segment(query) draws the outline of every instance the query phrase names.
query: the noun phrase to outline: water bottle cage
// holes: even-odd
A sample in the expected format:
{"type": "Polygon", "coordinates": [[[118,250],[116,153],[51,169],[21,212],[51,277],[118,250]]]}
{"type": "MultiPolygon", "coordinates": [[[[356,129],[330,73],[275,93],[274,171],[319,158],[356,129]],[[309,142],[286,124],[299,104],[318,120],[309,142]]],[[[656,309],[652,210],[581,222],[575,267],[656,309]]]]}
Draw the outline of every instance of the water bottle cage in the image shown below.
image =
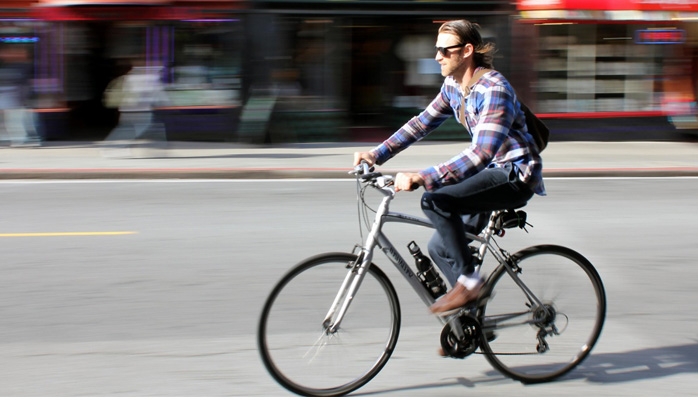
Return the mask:
{"type": "Polygon", "coordinates": [[[432,295],[435,299],[442,295],[446,292],[446,287],[441,278],[437,275],[430,279],[427,274],[431,269],[423,272],[421,271],[416,272],[418,277],[425,287],[432,295]]]}

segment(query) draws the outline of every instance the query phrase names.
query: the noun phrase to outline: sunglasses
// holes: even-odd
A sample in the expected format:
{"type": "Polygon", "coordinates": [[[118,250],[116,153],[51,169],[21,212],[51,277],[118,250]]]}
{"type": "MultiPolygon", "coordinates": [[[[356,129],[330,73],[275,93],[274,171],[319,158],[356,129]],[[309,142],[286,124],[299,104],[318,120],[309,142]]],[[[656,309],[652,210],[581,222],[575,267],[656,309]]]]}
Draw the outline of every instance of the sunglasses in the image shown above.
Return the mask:
{"type": "Polygon", "coordinates": [[[461,44],[454,45],[446,47],[435,47],[435,49],[445,57],[448,57],[450,49],[457,48],[465,46],[465,44],[461,44]]]}

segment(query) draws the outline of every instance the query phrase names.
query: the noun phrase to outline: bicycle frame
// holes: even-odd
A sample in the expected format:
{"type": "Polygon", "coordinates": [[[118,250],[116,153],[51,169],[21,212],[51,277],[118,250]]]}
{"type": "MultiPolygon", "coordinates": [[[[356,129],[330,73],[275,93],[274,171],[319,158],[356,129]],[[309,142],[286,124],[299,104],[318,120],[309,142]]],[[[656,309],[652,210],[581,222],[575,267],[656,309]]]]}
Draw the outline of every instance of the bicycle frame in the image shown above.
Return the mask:
{"type": "MultiPolygon", "coordinates": [[[[356,261],[345,278],[323,322],[323,326],[328,333],[334,333],[338,330],[342,320],[364,277],[373,260],[374,251],[376,246],[380,248],[408,282],[427,307],[435,301],[419,279],[414,269],[410,266],[392,244],[382,230],[383,225],[387,223],[404,223],[434,229],[433,225],[428,219],[397,212],[390,211],[389,206],[394,197],[396,192],[386,184],[382,178],[391,178],[384,176],[378,179],[379,184],[370,184],[373,188],[379,191],[383,197],[374,217],[374,221],[356,261]]],[[[479,262],[476,267],[478,272],[486,254],[491,253],[498,263],[506,268],[510,276],[524,292],[533,305],[541,303],[518,277],[507,253],[491,241],[495,231],[494,226],[494,218],[491,218],[482,236],[466,233],[467,238],[479,243],[478,254],[479,262]]],[[[451,323],[453,330],[457,337],[462,336],[462,329],[456,318],[445,319],[437,315],[442,324],[451,323]]],[[[489,325],[496,328],[498,322],[515,318],[517,315],[502,316],[496,321],[490,321],[495,325],[489,325]]]]}

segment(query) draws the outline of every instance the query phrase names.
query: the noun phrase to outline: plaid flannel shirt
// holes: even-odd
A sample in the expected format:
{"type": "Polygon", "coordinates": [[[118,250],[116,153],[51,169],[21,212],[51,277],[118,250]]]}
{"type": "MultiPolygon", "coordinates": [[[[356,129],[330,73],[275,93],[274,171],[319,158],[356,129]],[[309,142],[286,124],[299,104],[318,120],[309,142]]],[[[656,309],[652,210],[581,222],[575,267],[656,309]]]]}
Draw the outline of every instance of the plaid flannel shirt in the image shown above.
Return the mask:
{"type": "Polygon", "coordinates": [[[380,165],[396,155],[413,143],[422,139],[439,126],[452,115],[463,125],[461,110],[465,106],[465,125],[470,127],[471,145],[466,149],[449,160],[418,172],[424,180],[426,189],[430,191],[440,187],[460,182],[486,168],[499,167],[510,162],[517,166],[522,181],[528,183],[534,192],[540,195],[546,195],[542,177],[542,161],[534,140],[527,130],[524,113],[521,109],[514,90],[506,79],[498,71],[490,71],[471,87],[471,93],[466,96],[462,93],[459,85],[451,76],[445,79],[440,92],[425,110],[413,118],[390,137],[371,151],[376,158],[376,163],[380,165]]]}

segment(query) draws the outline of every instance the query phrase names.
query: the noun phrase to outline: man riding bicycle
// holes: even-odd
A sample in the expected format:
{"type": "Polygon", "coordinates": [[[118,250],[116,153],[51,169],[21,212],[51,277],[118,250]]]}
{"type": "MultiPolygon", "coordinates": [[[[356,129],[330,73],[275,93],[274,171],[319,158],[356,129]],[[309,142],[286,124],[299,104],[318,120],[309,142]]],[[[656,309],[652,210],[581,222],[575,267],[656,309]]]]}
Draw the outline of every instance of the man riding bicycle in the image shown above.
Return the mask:
{"type": "Polygon", "coordinates": [[[411,191],[422,185],[426,190],[421,199],[422,210],[434,225],[436,231],[428,246],[430,256],[448,279],[452,288],[429,308],[434,313],[441,313],[459,308],[478,298],[483,283],[474,265],[465,232],[477,234],[483,227],[480,221],[486,220],[491,211],[521,207],[535,194],[545,195],[540,151],[527,129],[524,112],[513,88],[502,74],[494,70],[492,64],[494,45],[483,41],[478,31],[479,25],[465,20],[447,21],[440,26],[436,43],[436,60],[441,66],[441,73],[445,78],[440,92],[424,111],[409,121],[380,145],[368,152],[354,153],[354,165],[364,162],[381,165],[415,142],[422,139],[452,115],[468,130],[472,140],[469,147],[449,160],[416,173],[402,172],[395,176],[395,191],[411,191]],[[470,80],[483,68],[489,70],[469,88],[470,80]]]}

